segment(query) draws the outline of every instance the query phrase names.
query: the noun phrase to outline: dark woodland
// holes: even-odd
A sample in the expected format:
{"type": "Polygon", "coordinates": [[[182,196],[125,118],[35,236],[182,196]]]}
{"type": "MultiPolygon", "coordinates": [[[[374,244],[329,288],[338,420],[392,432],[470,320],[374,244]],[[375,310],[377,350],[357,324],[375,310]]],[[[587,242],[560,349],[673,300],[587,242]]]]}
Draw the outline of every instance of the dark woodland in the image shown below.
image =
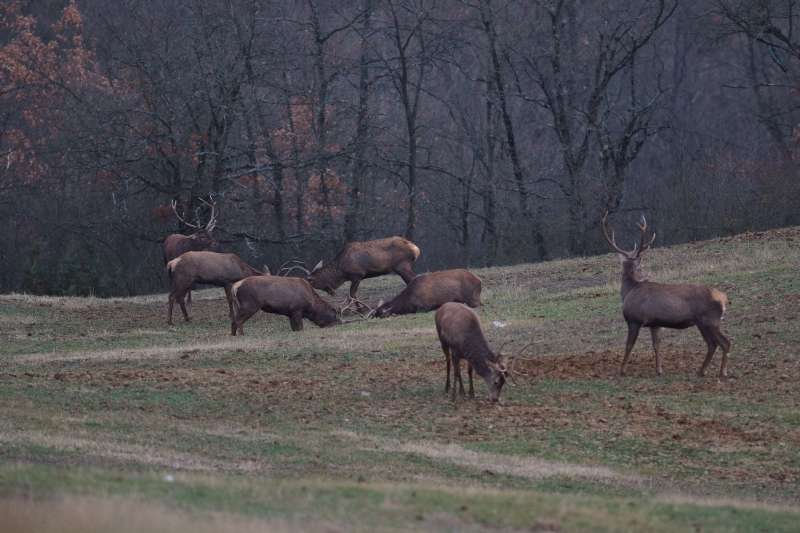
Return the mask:
{"type": "MultiPolygon", "coordinates": [[[[606,210],[622,229],[643,214],[659,236],[654,246],[800,223],[800,183],[797,176],[800,137],[800,0],[437,0],[5,0],[0,3],[0,290],[48,294],[133,295],[166,289],[162,243],[167,234],[196,232],[179,218],[203,228],[215,207],[214,240],[252,265],[268,265],[273,272],[290,259],[311,265],[334,256],[345,242],[403,235],[422,249],[416,271],[507,264],[607,252],[599,224],[606,210]]],[[[626,245],[636,235],[623,232],[618,238],[626,245]]]]}

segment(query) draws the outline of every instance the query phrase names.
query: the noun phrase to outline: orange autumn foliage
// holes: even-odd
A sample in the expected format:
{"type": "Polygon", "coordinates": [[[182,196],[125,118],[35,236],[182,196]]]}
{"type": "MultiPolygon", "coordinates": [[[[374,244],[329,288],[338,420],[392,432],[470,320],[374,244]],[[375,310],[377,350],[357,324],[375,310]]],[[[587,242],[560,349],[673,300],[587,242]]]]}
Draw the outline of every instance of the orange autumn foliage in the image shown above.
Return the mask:
{"type": "MultiPolygon", "coordinates": [[[[345,214],[346,197],[348,189],[344,181],[332,167],[325,168],[325,185],[327,189],[327,207],[319,172],[313,171],[314,165],[307,165],[307,169],[300,168],[296,176],[293,170],[284,173],[280,192],[284,200],[284,213],[292,218],[296,218],[298,209],[295,201],[288,201],[302,194],[303,222],[305,229],[311,229],[321,221],[329,213],[335,221],[342,220],[345,214]],[[298,180],[303,180],[299,187],[298,180]]],[[[291,99],[288,112],[291,113],[291,123],[288,115],[285,125],[272,131],[271,138],[276,157],[285,163],[292,161],[296,154],[301,162],[308,162],[317,156],[313,124],[314,117],[312,104],[307,97],[296,96],[291,99]]],[[[262,172],[241,177],[237,181],[244,187],[258,190],[268,203],[275,203],[277,194],[275,181],[262,172]]],[[[267,155],[264,138],[259,138],[256,147],[256,166],[261,169],[269,169],[271,162],[267,155]]],[[[338,145],[330,145],[325,147],[330,153],[339,149],[338,145]]],[[[330,109],[327,114],[332,115],[334,110],[330,109]]]]}
{"type": "Polygon", "coordinates": [[[0,152],[6,157],[2,179],[34,184],[47,170],[47,163],[38,153],[37,148],[59,135],[62,117],[59,110],[67,91],[78,88],[88,83],[97,83],[103,78],[94,71],[94,54],[84,45],[82,17],[74,0],[65,7],[59,19],[51,27],[55,36],[47,42],[36,33],[36,21],[33,16],[24,14],[20,0],[8,0],[0,4],[0,31],[7,36],[0,49],[0,103],[17,111],[2,134],[0,152]]]}

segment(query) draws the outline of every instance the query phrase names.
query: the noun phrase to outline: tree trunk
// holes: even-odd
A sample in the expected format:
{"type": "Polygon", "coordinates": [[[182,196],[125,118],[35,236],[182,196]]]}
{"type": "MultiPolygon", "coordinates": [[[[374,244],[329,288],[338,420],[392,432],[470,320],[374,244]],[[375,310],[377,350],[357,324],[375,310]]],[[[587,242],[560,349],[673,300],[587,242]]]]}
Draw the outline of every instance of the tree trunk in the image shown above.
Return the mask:
{"type": "MultiPolygon", "coordinates": [[[[364,175],[367,169],[366,150],[367,134],[369,130],[369,102],[371,83],[369,79],[369,44],[366,38],[362,38],[359,64],[358,107],[355,138],[353,142],[353,162],[351,176],[351,185],[348,192],[348,201],[345,219],[344,236],[346,242],[357,240],[363,225],[363,215],[364,175]]],[[[363,35],[368,34],[371,27],[371,17],[373,6],[373,0],[364,0],[364,24],[362,29],[363,35]]]]}

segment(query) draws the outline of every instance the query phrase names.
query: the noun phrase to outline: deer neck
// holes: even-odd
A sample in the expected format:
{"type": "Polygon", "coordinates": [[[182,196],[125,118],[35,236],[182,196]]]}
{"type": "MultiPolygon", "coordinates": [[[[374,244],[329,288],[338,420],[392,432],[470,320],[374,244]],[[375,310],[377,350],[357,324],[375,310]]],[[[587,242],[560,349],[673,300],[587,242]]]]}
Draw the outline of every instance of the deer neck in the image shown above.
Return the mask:
{"type": "Polygon", "coordinates": [[[470,347],[466,351],[465,355],[471,364],[476,373],[483,378],[487,378],[491,372],[486,361],[496,361],[496,356],[489,347],[485,339],[482,335],[472,335],[466,344],[470,347]]]}
{"type": "Polygon", "coordinates": [[[323,265],[316,274],[318,280],[323,284],[335,290],[343,284],[345,280],[340,270],[333,264],[323,265]]]}
{"type": "Polygon", "coordinates": [[[639,271],[626,268],[623,268],[621,283],[620,295],[623,301],[629,292],[640,285],[645,279],[639,271]]]}

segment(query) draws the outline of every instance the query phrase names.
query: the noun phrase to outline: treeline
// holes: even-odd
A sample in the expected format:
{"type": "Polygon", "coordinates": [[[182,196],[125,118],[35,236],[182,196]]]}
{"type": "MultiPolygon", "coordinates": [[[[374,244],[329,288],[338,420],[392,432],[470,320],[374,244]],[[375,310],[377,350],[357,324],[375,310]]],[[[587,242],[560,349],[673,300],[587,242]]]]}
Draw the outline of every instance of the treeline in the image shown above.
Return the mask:
{"type": "Polygon", "coordinates": [[[418,268],[491,265],[605,251],[598,224],[606,209],[618,220],[630,220],[645,212],[663,244],[765,227],[799,224],[798,141],[799,1],[557,0],[148,0],[6,0],[0,12],[0,289],[59,294],[132,294],[164,289],[160,242],[169,232],[184,231],[169,205],[174,199],[182,217],[201,224],[209,214],[207,203],[215,201],[220,215],[215,236],[254,264],[276,267],[291,258],[313,265],[346,241],[400,234],[415,240],[423,251],[418,268]]]}

